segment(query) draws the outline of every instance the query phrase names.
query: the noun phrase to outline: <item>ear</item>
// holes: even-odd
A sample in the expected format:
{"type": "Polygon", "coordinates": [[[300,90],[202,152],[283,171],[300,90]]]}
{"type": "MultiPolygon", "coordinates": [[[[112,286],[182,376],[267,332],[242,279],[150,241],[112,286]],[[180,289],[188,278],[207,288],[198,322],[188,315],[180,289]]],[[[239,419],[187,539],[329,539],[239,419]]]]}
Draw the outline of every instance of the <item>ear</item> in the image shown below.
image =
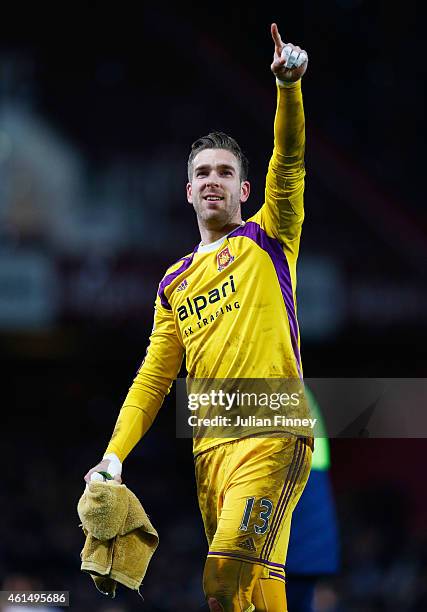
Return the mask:
{"type": "Polygon", "coordinates": [[[250,182],[248,181],[243,181],[242,183],[241,181],[240,195],[240,199],[241,203],[242,203],[246,202],[249,197],[250,193],[250,182]]]}
{"type": "Polygon", "coordinates": [[[191,183],[187,183],[186,187],[187,197],[187,201],[192,204],[193,203],[192,196],[192,187],[191,183]]]}

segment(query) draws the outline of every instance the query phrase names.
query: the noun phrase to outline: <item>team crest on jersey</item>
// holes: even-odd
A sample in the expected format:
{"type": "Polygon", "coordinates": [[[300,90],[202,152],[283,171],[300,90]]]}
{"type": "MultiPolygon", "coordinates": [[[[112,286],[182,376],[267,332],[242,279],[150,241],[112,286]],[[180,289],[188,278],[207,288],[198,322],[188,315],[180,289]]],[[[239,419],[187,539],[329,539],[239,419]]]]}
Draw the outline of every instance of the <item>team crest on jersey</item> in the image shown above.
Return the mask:
{"type": "Polygon", "coordinates": [[[177,288],[176,291],[182,291],[187,288],[188,284],[187,279],[184,279],[177,288]]]}
{"type": "Polygon", "coordinates": [[[234,261],[234,256],[232,256],[228,246],[227,246],[218,253],[217,258],[218,267],[218,271],[221,271],[225,269],[228,265],[234,261]]]}

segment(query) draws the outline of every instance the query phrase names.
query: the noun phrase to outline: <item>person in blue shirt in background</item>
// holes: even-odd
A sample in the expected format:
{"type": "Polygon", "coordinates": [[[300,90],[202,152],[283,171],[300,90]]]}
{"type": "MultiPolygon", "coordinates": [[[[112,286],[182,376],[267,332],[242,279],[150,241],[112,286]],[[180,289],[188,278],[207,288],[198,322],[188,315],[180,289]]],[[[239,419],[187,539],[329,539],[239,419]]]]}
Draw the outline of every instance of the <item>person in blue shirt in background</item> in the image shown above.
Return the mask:
{"type": "Polygon", "coordinates": [[[289,612],[313,612],[314,598],[316,584],[320,578],[336,574],[339,569],[340,561],[338,528],[334,500],[328,471],[330,467],[330,454],[329,443],[322,420],[320,408],[312,392],[305,386],[311,410],[321,428],[316,436],[310,476],[293,516],[286,565],[286,587],[289,612]]]}

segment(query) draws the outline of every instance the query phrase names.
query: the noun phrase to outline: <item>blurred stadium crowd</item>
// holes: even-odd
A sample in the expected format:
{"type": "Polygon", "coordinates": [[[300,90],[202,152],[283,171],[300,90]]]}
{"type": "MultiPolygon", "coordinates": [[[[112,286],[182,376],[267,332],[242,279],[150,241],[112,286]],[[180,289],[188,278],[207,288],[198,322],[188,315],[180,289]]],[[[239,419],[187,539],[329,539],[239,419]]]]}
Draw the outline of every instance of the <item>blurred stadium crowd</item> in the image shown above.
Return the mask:
{"type": "MultiPolygon", "coordinates": [[[[269,67],[271,60],[270,22],[277,21],[288,40],[307,48],[311,63],[303,86],[307,121],[307,164],[306,217],[301,248],[298,297],[305,376],[424,377],[426,372],[427,246],[424,176],[426,65],[416,60],[423,55],[423,36],[415,2],[410,0],[401,11],[380,0],[332,0],[326,3],[304,0],[295,9],[227,6],[226,14],[190,3],[187,7],[162,10],[143,3],[137,20],[98,3],[83,15],[70,15],[45,32],[31,24],[44,16],[31,8],[26,28],[16,12],[0,44],[0,345],[3,376],[3,482],[0,563],[1,588],[69,589],[73,609],[106,612],[204,610],[201,578],[206,546],[196,503],[190,441],[175,440],[174,394],[167,400],[152,431],[125,464],[127,483],[142,500],[160,534],[160,544],[143,585],[144,604],[123,589],[113,603],[101,598],[88,577],[79,572],[79,554],[83,540],[75,507],[83,488],[83,474],[103,452],[128,385],[145,351],[157,285],[167,265],[192,249],[199,238],[193,214],[185,199],[186,163],[191,141],[215,128],[228,132],[240,142],[250,161],[251,196],[246,217],[262,203],[265,173],[271,149],[275,93],[269,67]],[[171,519],[171,499],[176,505],[171,519]]],[[[427,609],[427,548],[426,493],[421,490],[427,445],[421,440],[333,440],[331,474],[337,501],[343,557],[342,572],[321,582],[316,593],[316,612],[422,611],[427,609]]]]}

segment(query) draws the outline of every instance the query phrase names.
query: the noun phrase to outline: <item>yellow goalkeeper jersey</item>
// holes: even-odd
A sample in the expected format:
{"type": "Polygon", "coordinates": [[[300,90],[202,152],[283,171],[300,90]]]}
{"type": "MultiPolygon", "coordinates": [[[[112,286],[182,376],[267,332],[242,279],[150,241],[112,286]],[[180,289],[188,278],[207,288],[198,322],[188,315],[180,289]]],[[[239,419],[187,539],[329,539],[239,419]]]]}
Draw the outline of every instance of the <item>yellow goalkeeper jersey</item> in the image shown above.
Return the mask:
{"type": "MultiPolygon", "coordinates": [[[[278,99],[274,127],[274,147],[266,178],[265,201],[257,213],[226,236],[211,244],[199,245],[190,253],[171,266],[160,283],[156,300],[154,325],[146,355],[122,407],[113,435],[106,452],[115,452],[122,461],[149,428],[180,369],[185,354],[188,376],[199,379],[302,378],[299,331],[296,308],[296,267],[303,219],[304,163],[305,134],[301,84],[296,83],[277,88],[278,99]]],[[[194,450],[196,454],[226,440],[212,438],[194,439],[194,450]]]]}

